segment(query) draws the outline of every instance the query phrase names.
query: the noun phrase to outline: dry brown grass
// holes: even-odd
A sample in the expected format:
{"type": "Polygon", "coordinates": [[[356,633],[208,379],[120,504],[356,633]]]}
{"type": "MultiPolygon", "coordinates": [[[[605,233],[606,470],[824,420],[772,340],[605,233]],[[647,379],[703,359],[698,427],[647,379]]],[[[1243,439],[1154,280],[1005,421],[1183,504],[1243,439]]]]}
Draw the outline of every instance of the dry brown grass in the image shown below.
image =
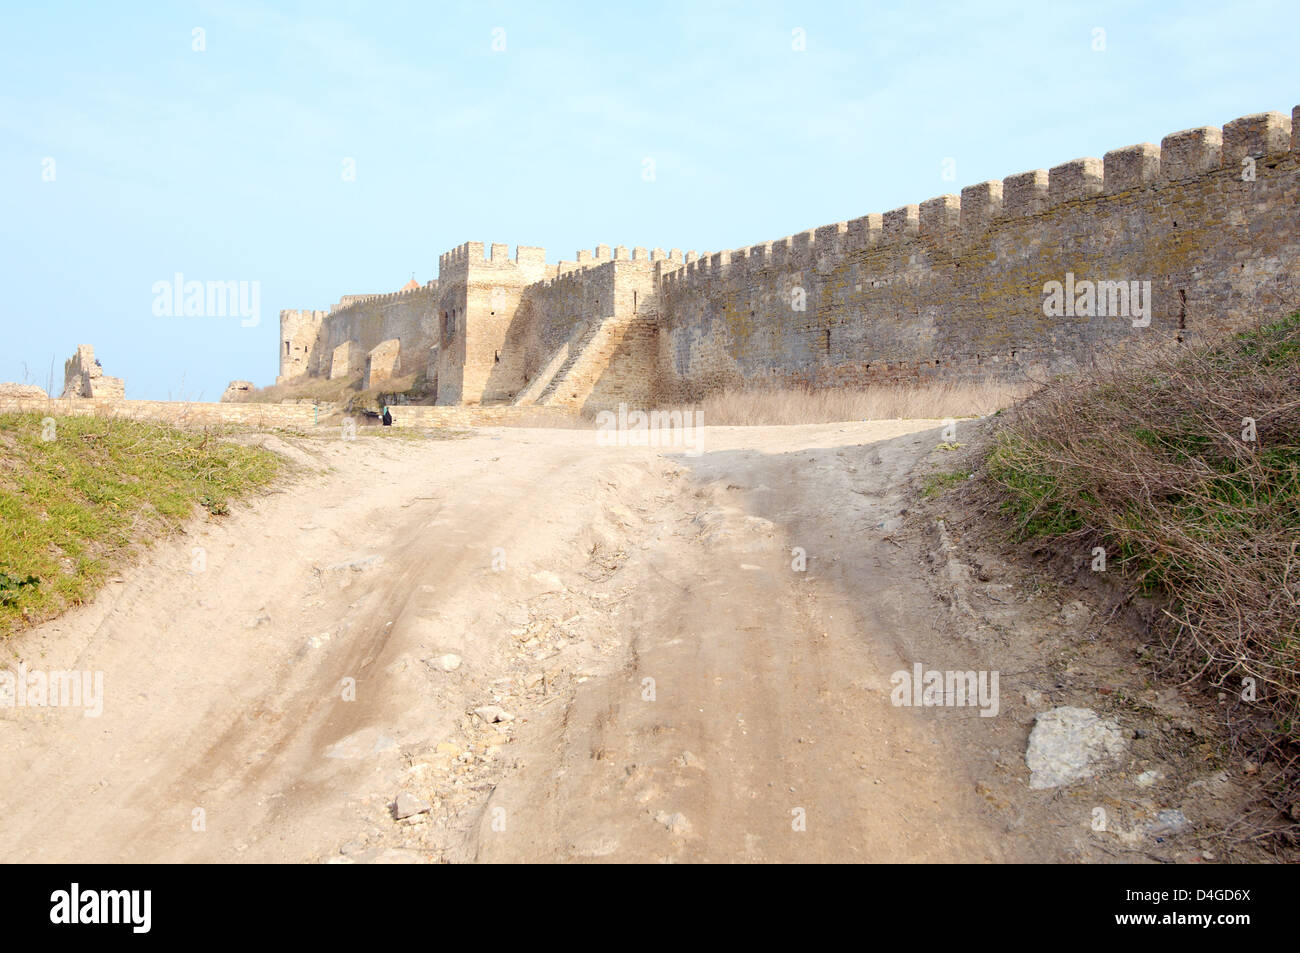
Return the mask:
{"type": "Polygon", "coordinates": [[[827,388],[736,389],[723,391],[705,398],[692,408],[703,411],[705,424],[728,426],[770,425],[789,425],[906,418],[937,419],[985,415],[1007,407],[1027,394],[1031,386],[991,382],[876,386],[863,389],[827,388]]]}
{"type": "Polygon", "coordinates": [[[492,422],[496,426],[548,429],[592,429],[595,425],[595,413],[580,414],[569,410],[553,407],[531,405],[513,409],[512,413],[498,422],[492,422]]]}
{"type": "MultiPolygon", "coordinates": [[[[938,384],[882,386],[863,389],[826,388],[732,389],[719,392],[691,405],[660,403],[628,405],[631,410],[665,409],[702,411],[705,426],[731,426],[792,425],[907,418],[934,419],[980,416],[1008,407],[1031,391],[1033,386],[989,382],[969,384],[938,384]]],[[[558,408],[535,406],[520,409],[520,414],[501,424],[506,426],[563,428],[591,428],[597,412],[589,409],[579,414],[558,408]]]]}
{"type": "Polygon", "coordinates": [[[330,380],[322,378],[308,377],[299,378],[286,383],[257,388],[240,396],[236,402],[251,403],[276,403],[301,400],[318,401],[325,403],[343,403],[360,391],[360,379],[356,375],[350,378],[330,380]]]}
{"type": "Polygon", "coordinates": [[[380,409],[382,395],[403,394],[411,398],[413,403],[421,402],[424,397],[432,404],[432,395],[426,394],[426,383],[423,373],[411,373],[387,380],[383,387],[364,391],[360,374],[332,380],[318,377],[302,377],[285,383],[258,388],[241,397],[240,402],[253,403],[279,403],[287,401],[305,401],[339,405],[349,410],[380,409]]]}
{"type": "Polygon", "coordinates": [[[1300,736],[1300,311],[1290,318],[1210,345],[1127,357],[1122,363],[1046,387],[1010,414],[999,431],[986,468],[1019,535],[1053,539],[1057,547],[1082,553],[1103,546],[1110,565],[1134,591],[1157,596],[1166,607],[1158,625],[1171,663],[1188,680],[1200,679],[1223,695],[1237,746],[1269,749],[1293,770],[1300,736]],[[1255,422],[1254,438],[1248,440],[1247,417],[1255,422]]]}

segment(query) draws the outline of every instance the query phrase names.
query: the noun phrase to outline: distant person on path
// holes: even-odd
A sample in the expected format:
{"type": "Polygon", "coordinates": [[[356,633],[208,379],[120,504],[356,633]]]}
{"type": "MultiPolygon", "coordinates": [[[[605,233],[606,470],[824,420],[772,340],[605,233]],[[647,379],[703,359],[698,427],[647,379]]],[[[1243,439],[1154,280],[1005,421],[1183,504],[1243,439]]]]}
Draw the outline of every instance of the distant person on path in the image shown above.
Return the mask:
{"type": "Polygon", "coordinates": [[[388,407],[385,405],[382,417],[382,422],[383,426],[387,427],[392,425],[393,419],[388,407]]]}

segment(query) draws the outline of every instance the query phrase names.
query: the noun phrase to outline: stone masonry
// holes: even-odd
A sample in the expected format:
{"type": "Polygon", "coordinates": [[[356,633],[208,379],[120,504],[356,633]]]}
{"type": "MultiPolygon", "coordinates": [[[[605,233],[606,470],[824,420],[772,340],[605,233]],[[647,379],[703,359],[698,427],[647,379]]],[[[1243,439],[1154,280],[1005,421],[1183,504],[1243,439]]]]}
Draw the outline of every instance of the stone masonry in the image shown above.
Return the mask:
{"type": "Polygon", "coordinates": [[[95,358],[93,347],[89,345],[79,345],[74,355],[65,362],[65,383],[62,396],[66,398],[77,397],[103,399],[122,399],[124,395],[124,379],[105,376],[99,361],[95,358]]]}
{"type": "Polygon", "coordinates": [[[364,387],[369,390],[390,380],[400,373],[400,342],[397,338],[379,343],[367,356],[364,387]]]}
{"type": "Polygon", "coordinates": [[[246,399],[256,388],[252,382],[243,380],[231,380],[220,398],[220,402],[234,402],[246,399]]]}
{"type": "Polygon", "coordinates": [[[329,371],[329,379],[345,378],[362,369],[367,356],[357,341],[348,340],[333,349],[331,365],[329,371]]]}
{"type": "Polygon", "coordinates": [[[1103,351],[1146,343],[1187,341],[1300,308],[1300,106],[1289,116],[1275,111],[1169,135],[1158,145],[1147,143],[971,186],[937,198],[729,251],[701,254],[603,245],[552,265],[541,248],[519,245],[512,260],[504,244],[466,243],[440,256],[438,280],[389,295],[347,295],[330,311],[282,311],[281,378],[333,375],[325,359],[348,343],[367,351],[394,339],[403,353],[432,356],[439,404],[542,403],[591,411],[619,402],[686,401],[723,387],[812,385],[820,387],[925,381],[1016,380],[1077,367],[1103,351]],[[1046,299],[1054,284],[1071,296],[1065,311],[1053,311],[1046,299]]]}

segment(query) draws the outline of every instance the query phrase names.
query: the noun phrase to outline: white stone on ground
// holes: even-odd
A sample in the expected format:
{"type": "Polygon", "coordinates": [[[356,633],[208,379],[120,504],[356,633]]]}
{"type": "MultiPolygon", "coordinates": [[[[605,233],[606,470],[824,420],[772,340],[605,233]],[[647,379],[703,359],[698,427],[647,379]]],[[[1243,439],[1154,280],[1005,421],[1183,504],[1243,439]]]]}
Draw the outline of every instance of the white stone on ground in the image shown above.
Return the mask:
{"type": "Polygon", "coordinates": [[[1093,710],[1074,707],[1059,707],[1038,715],[1030,736],[1025,758],[1031,772],[1030,789],[1043,789],[1066,785],[1091,777],[1101,768],[1119,758],[1127,746],[1116,722],[1102,718],[1093,710]]]}

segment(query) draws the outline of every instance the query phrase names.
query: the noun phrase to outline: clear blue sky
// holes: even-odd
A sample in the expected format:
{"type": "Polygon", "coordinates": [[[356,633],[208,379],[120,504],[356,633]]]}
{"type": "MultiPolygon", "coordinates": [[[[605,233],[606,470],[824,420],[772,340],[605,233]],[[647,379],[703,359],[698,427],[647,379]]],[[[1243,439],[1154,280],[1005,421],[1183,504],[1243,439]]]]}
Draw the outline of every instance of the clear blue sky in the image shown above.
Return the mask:
{"type": "Polygon", "coordinates": [[[231,378],[274,381],[280,308],[325,308],[345,293],[385,292],[436,277],[438,254],[468,240],[544,245],[552,262],[599,243],[720,251],[960,190],[961,186],[1161,137],[1172,131],[1300,104],[1300,3],[846,3],[624,4],[604,1],[584,4],[303,3],[37,4],[0,13],[0,379],[46,383],[52,359],[59,390],[63,362],[80,342],[93,344],[108,373],[126,378],[128,397],[216,400],[231,378]],[[260,324],[245,328],[237,317],[158,317],[152,287],[179,272],[189,280],[259,282],[260,324]],[[942,179],[944,158],[955,159],[955,182],[942,179]],[[493,52],[494,27],[504,29],[505,52],[493,52]],[[206,51],[192,50],[194,28],[203,28],[206,51]],[[806,50],[792,49],[794,29],[806,31],[806,50]],[[1093,51],[1095,27],[1105,29],[1105,51],[1093,51]],[[348,158],[355,160],[355,182],[341,175],[348,158]],[[46,158],[54,158],[54,181],[43,181],[46,158]],[[646,157],[656,164],[653,182],[642,176],[646,157]]]}

